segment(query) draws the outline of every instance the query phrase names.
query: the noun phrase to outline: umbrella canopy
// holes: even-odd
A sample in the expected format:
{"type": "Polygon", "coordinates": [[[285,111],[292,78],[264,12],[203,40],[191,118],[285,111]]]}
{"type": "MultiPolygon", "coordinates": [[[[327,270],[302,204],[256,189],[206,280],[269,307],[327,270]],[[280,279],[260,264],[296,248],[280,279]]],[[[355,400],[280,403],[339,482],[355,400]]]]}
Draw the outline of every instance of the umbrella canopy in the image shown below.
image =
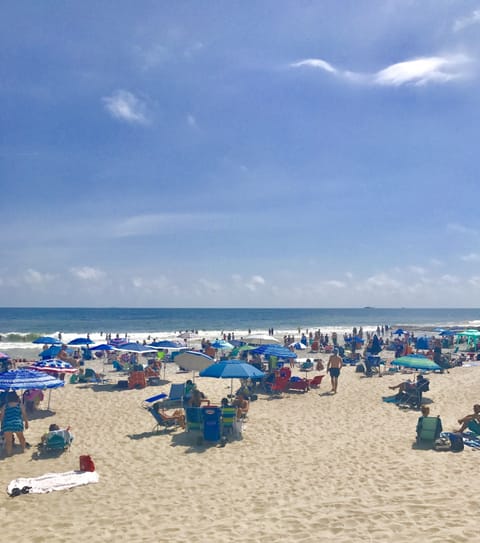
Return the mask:
{"type": "Polygon", "coordinates": [[[163,348],[168,349],[176,349],[183,348],[185,345],[182,343],[177,341],[163,340],[164,341],[152,342],[150,345],[153,347],[163,349],[163,348]]]}
{"type": "Polygon", "coordinates": [[[0,353],[0,359],[8,359],[11,357],[5,353],[1,352],[0,353]]]}
{"type": "Polygon", "coordinates": [[[276,344],[281,343],[277,339],[270,335],[266,334],[251,334],[243,338],[244,341],[251,344],[258,345],[276,344]]]}
{"type": "Polygon", "coordinates": [[[392,365],[402,366],[408,368],[428,371],[441,370],[441,367],[432,360],[424,356],[420,355],[408,355],[397,358],[392,361],[392,365]]]}
{"type": "Polygon", "coordinates": [[[217,340],[211,344],[212,347],[216,349],[223,350],[231,350],[235,347],[233,345],[227,341],[223,340],[217,340]]]}
{"type": "Polygon", "coordinates": [[[76,368],[69,363],[58,359],[52,359],[46,360],[38,361],[30,365],[28,368],[33,370],[42,371],[49,373],[62,373],[66,374],[67,373],[72,374],[78,372],[77,368],[76,368]]]}
{"type": "Polygon", "coordinates": [[[208,377],[225,379],[230,377],[231,381],[231,395],[233,395],[233,378],[245,379],[250,378],[256,379],[264,377],[265,374],[252,365],[237,359],[232,359],[230,360],[225,360],[215,363],[203,370],[199,372],[200,377],[208,377]]]}
{"type": "Polygon", "coordinates": [[[62,343],[59,339],[48,336],[42,336],[32,341],[32,343],[37,344],[38,344],[60,345],[62,343]]]}
{"type": "Polygon", "coordinates": [[[397,335],[401,335],[405,334],[405,331],[403,329],[400,328],[398,329],[393,333],[397,335]]]}
{"type": "Polygon", "coordinates": [[[266,356],[275,356],[279,358],[297,358],[297,354],[291,351],[286,347],[280,345],[274,344],[265,344],[267,345],[262,345],[250,351],[254,354],[262,354],[266,356]]]}
{"type": "Polygon", "coordinates": [[[114,350],[114,347],[112,345],[106,344],[100,344],[96,346],[89,349],[92,351],[109,351],[114,350]]]}
{"type": "Polygon", "coordinates": [[[292,347],[297,350],[304,350],[307,348],[306,345],[300,342],[295,342],[293,343],[292,343],[288,346],[292,347]]]}
{"type": "Polygon", "coordinates": [[[68,342],[68,345],[78,346],[81,345],[90,345],[94,343],[95,342],[88,338],[78,337],[68,342]]]}
{"type": "Polygon", "coordinates": [[[144,345],[137,343],[127,343],[115,347],[115,350],[126,352],[132,352],[142,354],[152,353],[156,353],[158,350],[150,346],[144,345]]]}
{"type": "Polygon", "coordinates": [[[194,372],[203,370],[211,365],[215,362],[213,358],[204,353],[197,351],[183,351],[175,357],[174,362],[180,367],[194,372]]]}
{"type": "Polygon", "coordinates": [[[456,333],[456,335],[460,336],[469,337],[480,337],[480,331],[479,331],[475,329],[470,329],[462,331],[456,333]]]}
{"type": "Polygon", "coordinates": [[[64,386],[64,382],[42,371],[39,371],[27,369],[18,369],[0,373],[0,389],[7,390],[19,390],[42,389],[58,388],[64,386]]]}

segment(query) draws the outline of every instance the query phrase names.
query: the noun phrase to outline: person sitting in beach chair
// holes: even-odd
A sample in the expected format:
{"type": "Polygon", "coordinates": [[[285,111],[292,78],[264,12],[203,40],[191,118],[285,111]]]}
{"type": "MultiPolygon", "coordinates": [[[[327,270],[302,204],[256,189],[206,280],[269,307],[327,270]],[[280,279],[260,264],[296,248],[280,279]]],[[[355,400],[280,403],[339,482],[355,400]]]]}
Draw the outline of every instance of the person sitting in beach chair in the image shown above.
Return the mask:
{"type": "Polygon", "coordinates": [[[413,407],[419,408],[421,406],[423,393],[429,390],[429,380],[425,378],[422,374],[418,374],[416,382],[405,381],[397,385],[389,387],[392,390],[398,389],[398,392],[396,396],[399,403],[407,404],[413,407]]]}
{"type": "Polygon", "coordinates": [[[476,403],[473,407],[473,413],[465,416],[457,421],[461,426],[457,433],[462,433],[468,430],[480,436],[480,405],[476,403]]]}
{"type": "Polygon", "coordinates": [[[422,406],[421,411],[422,415],[418,418],[416,429],[416,443],[425,445],[426,444],[433,446],[436,439],[438,439],[443,429],[440,417],[439,416],[435,417],[430,416],[430,410],[428,406],[422,406]]]}
{"type": "Polygon", "coordinates": [[[49,431],[42,436],[41,440],[40,447],[47,451],[61,451],[65,450],[69,448],[74,438],[73,434],[70,431],[70,427],[62,429],[56,424],[51,424],[49,427],[49,431]]]}
{"type": "Polygon", "coordinates": [[[183,410],[177,408],[172,414],[168,414],[162,407],[162,402],[156,402],[150,407],[148,409],[156,421],[157,423],[155,428],[163,427],[165,428],[173,426],[180,426],[181,428],[185,428],[185,416],[183,410]]]}
{"type": "Polygon", "coordinates": [[[237,407],[237,419],[244,419],[248,416],[249,404],[248,396],[245,394],[238,394],[234,401],[232,402],[232,406],[237,407]]]}

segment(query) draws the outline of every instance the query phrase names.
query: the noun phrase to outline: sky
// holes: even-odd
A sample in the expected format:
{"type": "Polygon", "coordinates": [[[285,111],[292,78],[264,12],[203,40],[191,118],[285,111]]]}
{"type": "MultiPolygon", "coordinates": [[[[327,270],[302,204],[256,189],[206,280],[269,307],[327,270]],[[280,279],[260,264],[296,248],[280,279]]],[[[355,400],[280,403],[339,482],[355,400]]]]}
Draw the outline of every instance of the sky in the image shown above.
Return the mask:
{"type": "Polygon", "coordinates": [[[480,0],[357,0],[157,1],[103,1],[5,0],[0,21],[0,307],[480,307],[480,227],[478,171],[480,130],[480,0]]]}

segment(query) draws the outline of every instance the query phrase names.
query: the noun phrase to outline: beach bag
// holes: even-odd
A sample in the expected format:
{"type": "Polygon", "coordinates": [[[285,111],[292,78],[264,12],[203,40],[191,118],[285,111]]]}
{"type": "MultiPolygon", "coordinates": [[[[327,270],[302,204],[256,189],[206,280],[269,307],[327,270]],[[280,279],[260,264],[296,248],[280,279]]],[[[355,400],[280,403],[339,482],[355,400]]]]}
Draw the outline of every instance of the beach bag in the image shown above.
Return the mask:
{"type": "Polygon", "coordinates": [[[454,452],[460,452],[464,450],[464,444],[462,435],[453,433],[449,433],[449,437],[451,444],[451,446],[450,450],[454,452]]]}
{"type": "Polygon", "coordinates": [[[442,436],[435,440],[434,447],[435,451],[447,451],[451,450],[451,442],[449,437],[445,436],[442,436]]]}
{"type": "Polygon", "coordinates": [[[80,467],[80,471],[84,471],[93,472],[95,471],[95,465],[93,460],[90,455],[82,455],[79,457],[80,467]]]}

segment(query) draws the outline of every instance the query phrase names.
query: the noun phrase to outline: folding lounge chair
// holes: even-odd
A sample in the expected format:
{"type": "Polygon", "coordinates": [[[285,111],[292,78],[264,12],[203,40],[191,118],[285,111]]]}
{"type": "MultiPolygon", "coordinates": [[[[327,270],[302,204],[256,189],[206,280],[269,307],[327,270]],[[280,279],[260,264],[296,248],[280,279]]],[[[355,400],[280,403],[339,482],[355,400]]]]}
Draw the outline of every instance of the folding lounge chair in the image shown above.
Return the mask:
{"type": "Polygon", "coordinates": [[[234,407],[222,407],[222,436],[234,435],[235,431],[237,419],[237,409],[234,407]]]}
{"type": "Polygon", "coordinates": [[[309,381],[309,387],[312,388],[319,388],[322,381],[325,376],[326,375],[317,375],[310,380],[309,381]]]}
{"type": "Polygon", "coordinates": [[[171,428],[176,427],[180,425],[177,418],[171,418],[167,415],[162,412],[161,408],[158,408],[158,403],[150,406],[147,409],[154,418],[156,422],[156,424],[152,430],[159,432],[161,427],[166,433],[167,428],[171,428]]]}
{"type": "Polygon", "coordinates": [[[183,407],[183,403],[185,394],[185,384],[183,383],[181,384],[172,384],[170,390],[169,395],[162,402],[162,409],[179,408],[183,407]]]}

